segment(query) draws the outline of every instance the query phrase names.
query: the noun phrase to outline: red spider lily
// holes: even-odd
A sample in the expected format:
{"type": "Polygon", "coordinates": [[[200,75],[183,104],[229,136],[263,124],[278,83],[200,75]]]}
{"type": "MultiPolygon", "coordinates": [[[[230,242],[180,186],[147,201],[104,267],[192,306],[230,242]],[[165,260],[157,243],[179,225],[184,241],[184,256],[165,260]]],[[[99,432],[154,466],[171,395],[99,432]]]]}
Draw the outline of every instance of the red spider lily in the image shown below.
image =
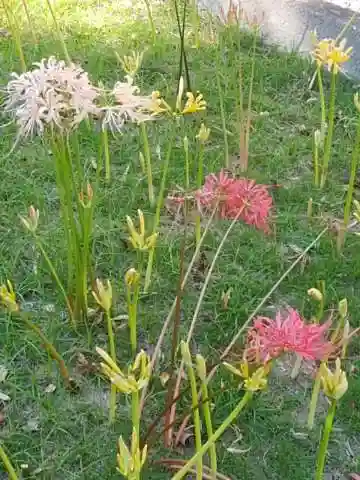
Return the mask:
{"type": "Polygon", "coordinates": [[[268,191],[268,186],[256,184],[255,181],[244,178],[238,179],[231,177],[226,171],[222,170],[217,174],[211,174],[206,177],[203,187],[199,190],[195,194],[200,211],[204,209],[211,210],[217,207],[220,218],[226,219],[232,219],[239,215],[239,219],[250,225],[262,230],[267,233],[269,232],[268,220],[272,206],[272,198],[268,191]]]}
{"type": "Polygon", "coordinates": [[[321,360],[328,357],[335,346],[326,338],[326,333],[330,326],[330,321],[321,324],[306,324],[295,309],[289,309],[286,315],[277,312],[275,320],[264,317],[257,317],[254,321],[253,329],[250,334],[249,343],[249,350],[253,352],[255,349],[259,358],[265,362],[280,355],[285,352],[294,352],[306,359],[311,360],[321,360]]]}

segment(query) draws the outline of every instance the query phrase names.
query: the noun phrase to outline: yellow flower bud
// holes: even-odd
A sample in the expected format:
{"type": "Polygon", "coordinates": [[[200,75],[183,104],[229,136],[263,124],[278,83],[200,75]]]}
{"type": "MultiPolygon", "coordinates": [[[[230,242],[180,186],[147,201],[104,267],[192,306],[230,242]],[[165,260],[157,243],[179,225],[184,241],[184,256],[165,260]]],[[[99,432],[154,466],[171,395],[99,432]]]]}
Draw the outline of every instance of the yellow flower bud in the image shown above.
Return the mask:
{"type": "Polygon", "coordinates": [[[138,210],[139,224],[139,231],[136,230],[134,224],[132,220],[129,216],[126,216],[127,223],[130,235],[129,240],[133,247],[138,250],[143,251],[150,250],[155,247],[156,242],[158,235],[156,232],[147,237],[145,233],[145,221],[143,212],[140,210],[138,210]]]}
{"type": "Polygon", "coordinates": [[[206,127],[204,123],[202,123],[198,134],[196,136],[200,143],[204,143],[208,140],[210,133],[210,129],[206,127]]]}
{"type": "Polygon", "coordinates": [[[96,279],[96,291],[92,291],[93,296],[99,306],[101,306],[105,312],[110,312],[112,305],[112,288],[111,284],[109,280],[107,280],[105,285],[100,279],[96,279]]]}
{"type": "Polygon", "coordinates": [[[356,94],[355,92],[354,99],[354,103],[358,111],[360,112],[360,103],[358,91],[356,94]]]}
{"type": "Polygon", "coordinates": [[[313,288],[309,288],[307,292],[310,297],[315,300],[319,302],[322,302],[323,300],[323,296],[319,289],[313,288]]]}
{"type": "Polygon", "coordinates": [[[189,141],[187,136],[186,135],[183,139],[183,144],[185,152],[188,152],[189,148],[189,141]]]}
{"type": "Polygon", "coordinates": [[[6,283],[7,284],[2,284],[0,287],[0,303],[10,312],[15,312],[19,311],[19,307],[16,301],[16,295],[14,291],[13,287],[10,281],[8,279],[6,283]]]}
{"type": "Polygon", "coordinates": [[[206,364],[205,360],[203,356],[199,354],[197,354],[196,357],[196,362],[197,372],[198,376],[203,383],[204,381],[205,383],[207,374],[206,371],[206,364]]]}
{"type": "Polygon", "coordinates": [[[131,452],[121,437],[119,439],[118,443],[119,451],[117,457],[118,470],[123,476],[129,480],[133,480],[135,478],[140,478],[140,473],[143,466],[146,460],[147,456],[147,446],[146,444],[141,452],[139,445],[139,440],[135,429],[134,427],[131,439],[131,452]]]}
{"type": "Polygon", "coordinates": [[[125,282],[128,288],[133,287],[137,285],[140,279],[140,275],[135,268],[130,268],[125,274],[125,282]]]}
{"type": "Polygon", "coordinates": [[[181,341],[180,346],[182,357],[185,364],[186,365],[188,366],[192,364],[191,356],[188,343],[181,341]]]}
{"type": "Polygon", "coordinates": [[[341,317],[344,318],[347,316],[348,308],[348,306],[347,299],[345,298],[341,300],[340,301],[338,305],[338,310],[341,317]]]}
{"type": "Polygon", "coordinates": [[[348,383],[347,378],[345,372],[341,370],[341,362],[340,358],[337,358],[335,364],[335,371],[333,372],[324,364],[321,365],[321,382],[323,391],[325,395],[329,398],[334,400],[338,400],[344,395],[348,388],[348,383]]]}

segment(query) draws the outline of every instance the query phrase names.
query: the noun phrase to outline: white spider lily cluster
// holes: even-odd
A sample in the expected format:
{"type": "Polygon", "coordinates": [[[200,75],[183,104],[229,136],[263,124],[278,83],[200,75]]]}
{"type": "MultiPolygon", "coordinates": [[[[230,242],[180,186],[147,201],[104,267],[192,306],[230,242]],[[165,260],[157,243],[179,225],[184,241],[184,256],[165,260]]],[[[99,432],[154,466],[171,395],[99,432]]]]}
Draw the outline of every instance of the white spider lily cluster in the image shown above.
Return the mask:
{"type": "Polygon", "coordinates": [[[109,128],[112,132],[120,131],[126,121],[138,122],[148,120],[153,117],[144,113],[151,105],[151,98],[138,96],[138,88],[133,83],[132,79],[128,77],[125,82],[118,82],[110,93],[113,100],[109,105],[104,103],[103,99],[107,96],[105,91],[92,85],[86,72],[76,65],[69,66],[53,57],[34,64],[36,68],[32,70],[19,75],[14,73],[6,88],[4,110],[12,115],[19,129],[17,138],[43,134],[48,126],[63,131],[69,131],[77,127],[84,119],[93,118],[100,121],[102,128],[109,128]]]}

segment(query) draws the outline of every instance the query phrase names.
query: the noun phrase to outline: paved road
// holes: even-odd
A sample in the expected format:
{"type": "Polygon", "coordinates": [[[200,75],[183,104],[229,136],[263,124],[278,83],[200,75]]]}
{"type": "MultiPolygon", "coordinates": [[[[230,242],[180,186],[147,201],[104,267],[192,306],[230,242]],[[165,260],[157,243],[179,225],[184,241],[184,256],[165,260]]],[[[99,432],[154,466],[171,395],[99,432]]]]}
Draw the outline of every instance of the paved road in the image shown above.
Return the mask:
{"type": "MultiPolygon", "coordinates": [[[[330,0],[326,1],[320,0],[241,0],[241,6],[249,13],[264,14],[263,34],[268,41],[277,43],[289,49],[294,49],[307,53],[311,48],[310,32],[316,29],[319,38],[330,37],[335,38],[354,12],[359,12],[357,19],[346,33],[347,44],[354,47],[352,58],[347,67],[348,75],[360,80],[360,5],[360,0],[330,0]]],[[[209,7],[214,11],[218,10],[220,6],[228,5],[228,0],[202,0],[203,4],[209,7]]]]}

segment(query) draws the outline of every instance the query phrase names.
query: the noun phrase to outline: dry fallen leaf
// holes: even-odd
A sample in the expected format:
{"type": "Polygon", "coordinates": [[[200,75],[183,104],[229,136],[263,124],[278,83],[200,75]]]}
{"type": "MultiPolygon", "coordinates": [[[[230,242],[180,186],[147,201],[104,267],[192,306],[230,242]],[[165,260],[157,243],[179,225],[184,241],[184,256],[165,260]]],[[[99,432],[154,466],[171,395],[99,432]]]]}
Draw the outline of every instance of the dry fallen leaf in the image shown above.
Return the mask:
{"type": "Polygon", "coordinates": [[[45,389],[45,391],[44,389],[45,393],[51,393],[55,392],[56,388],[57,387],[53,384],[49,384],[45,389]]]}

